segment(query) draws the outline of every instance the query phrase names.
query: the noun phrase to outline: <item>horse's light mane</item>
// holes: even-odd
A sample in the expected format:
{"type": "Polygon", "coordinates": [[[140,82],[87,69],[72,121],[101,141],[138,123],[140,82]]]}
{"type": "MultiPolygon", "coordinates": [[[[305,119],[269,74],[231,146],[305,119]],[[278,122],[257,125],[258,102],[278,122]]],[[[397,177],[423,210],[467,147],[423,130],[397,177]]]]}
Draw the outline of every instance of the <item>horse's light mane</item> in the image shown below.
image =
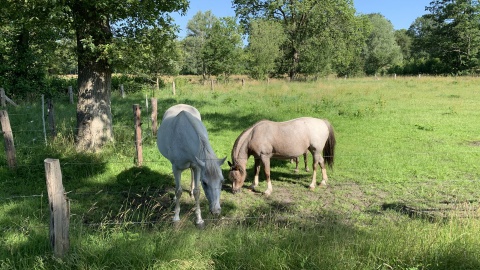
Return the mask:
{"type": "Polygon", "coordinates": [[[248,136],[252,133],[251,132],[255,126],[257,126],[260,122],[267,121],[264,119],[257,122],[253,125],[250,127],[246,129],[240,134],[236,140],[232,149],[231,156],[232,162],[235,164],[237,162],[237,158],[239,154],[239,145],[242,146],[248,136]]]}
{"type": "Polygon", "coordinates": [[[207,175],[217,176],[218,178],[218,175],[216,175],[218,171],[217,169],[218,165],[218,158],[213,151],[213,150],[209,142],[207,137],[202,134],[198,134],[200,142],[199,156],[198,158],[203,161],[205,162],[205,167],[206,171],[205,171],[207,175]]]}
{"type": "MultiPolygon", "coordinates": [[[[205,163],[205,173],[213,177],[218,178],[223,176],[218,175],[220,170],[218,169],[220,165],[218,161],[219,160],[215,154],[213,149],[210,144],[207,131],[200,118],[199,114],[197,115],[192,114],[190,111],[182,110],[174,117],[185,117],[190,124],[197,136],[199,141],[198,149],[194,156],[205,163]]],[[[177,136],[173,136],[173,140],[175,140],[177,136]]],[[[211,177],[206,178],[211,179],[211,177]]]]}

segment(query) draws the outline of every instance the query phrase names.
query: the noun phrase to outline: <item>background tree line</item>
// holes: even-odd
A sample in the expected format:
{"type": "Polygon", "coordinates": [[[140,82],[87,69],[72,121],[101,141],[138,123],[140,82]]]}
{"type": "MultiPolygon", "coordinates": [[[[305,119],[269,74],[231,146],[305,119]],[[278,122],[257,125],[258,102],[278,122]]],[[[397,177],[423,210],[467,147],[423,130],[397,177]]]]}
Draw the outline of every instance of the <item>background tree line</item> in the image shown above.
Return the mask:
{"type": "MultiPolygon", "coordinates": [[[[162,75],[193,74],[206,78],[212,75],[227,77],[232,74],[247,74],[256,79],[286,75],[294,79],[300,76],[324,76],[329,74],[356,76],[395,73],[400,75],[433,74],[475,74],[479,65],[478,57],[480,44],[480,15],[478,1],[454,1],[436,0],[426,7],[426,14],[416,19],[408,29],[394,30],[393,25],[382,14],[356,14],[352,1],[344,0],[317,1],[233,0],[232,4],[238,17],[217,18],[210,11],[197,13],[188,23],[186,38],[177,39],[174,22],[167,21],[173,27],[131,28],[142,21],[127,17],[116,22],[108,48],[103,49],[114,72],[140,76],[159,85],[157,78],[162,75]]],[[[71,16],[64,12],[66,6],[54,1],[39,0],[29,2],[9,1],[2,6],[0,48],[0,84],[7,88],[13,87],[21,94],[31,88],[46,88],[49,75],[78,73],[78,48],[71,16]]]]}
{"type": "Polygon", "coordinates": [[[129,74],[159,87],[161,75],[195,74],[206,79],[211,76],[227,79],[233,74],[246,74],[256,79],[278,76],[287,76],[293,79],[331,75],[344,76],[358,76],[395,73],[399,75],[436,74],[476,74],[479,68],[480,28],[479,2],[470,0],[434,0],[426,8],[426,14],[416,19],[408,29],[394,30],[393,25],[382,14],[357,14],[351,0],[292,0],[288,1],[268,0],[233,0],[232,4],[237,17],[216,18],[211,12],[199,12],[188,22],[186,38],[178,39],[176,34],[178,29],[169,14],[173,12],[185,12],[188,7],[188,0],[163,1],[159,0],[133,1],[123,0],[114,1],[76,0],[55,1],[49,0],[14,1],[8,0],[0,6],[0,86],[5,88],[9,95],[23,97],[40,92],[50,94],[51,86],[57,84],[58,75],[76,74],[79,99],[77,107],[77,142],[80,149],[95,148],[113,139],[109,102],[113,73],[129,74]],[[88,139],[86,134],[97,134],[88,139]]]}

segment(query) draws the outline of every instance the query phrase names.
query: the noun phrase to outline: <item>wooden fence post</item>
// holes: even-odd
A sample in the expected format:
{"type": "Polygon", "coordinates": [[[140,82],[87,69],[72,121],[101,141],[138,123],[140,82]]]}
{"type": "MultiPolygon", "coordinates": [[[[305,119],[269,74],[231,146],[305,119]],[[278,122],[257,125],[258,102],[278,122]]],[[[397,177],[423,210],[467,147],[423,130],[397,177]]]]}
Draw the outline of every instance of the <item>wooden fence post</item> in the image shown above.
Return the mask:
{"type": "Polygon", "coordinates": [[[214,88],[214,81],[215,80],[211,79],[211,89],[213,92],[214,88]]]}
{"type": "Polygon", "coordinates": [[[245,83],[245,79],[243,77],[242,79],[242,87],[244,87],[245,83]]]}
{"type": "Polygon", "coordinates": [[[6,102],[8,102],[14,106],[19,106],[16,103],[7,96],[6,97],[5,90],[2,88],[0,88],[0,101],[1,99],[0,103],[2,107],[6,107],[6,102]]]}
{"type": "Polygon", "coordinates": [[[1,105],[2,107],[6,107],[6,97],[5,90],[2,88],[0,88],[0,95],[1,105]]]}
{"type": "Polygon", "coordinates": [[[52,138],[56,139],[56,129],[54,115],[54,109],[53,102],[51,98],[48,98],[47,101],[47,110],[49,127],[50,129],[52,138]]]}
{"type": "Polygon", "coordinates": [[[135,138],[136,158],[136,165],[138,166],[142,166],[143,160],[142,142],[141,127],[141,114],[140,107],[138,104],[134,104],[133,106],[135,133],[135,138]]]}
{"type": "Polygon", "coordinates": [[[124,86],[122,83],[120,86],[121,97],[124,98],[125,98],[124,86]]]}
{"type": "Polygon", "coordinates": [[[8,115],[8,111],[2,110],[0,112],[0,118],[1,128],[3,133],[5,145],[5,149],[7,158],[7,162],[10,169],[16,167],[16,155],[13,136],[9,119],[8,115]]]}
{"type": "Polygon", "coordinates": [[[158,123],[157,116],[157,99],[152,97],[151,100],[151,104],[152,110],[151,114],[152,128],[152,133],[155,137],[157,134],[158,123]]]}
{"type": "Polygon", "coordinates": [[[69,202],[66,196],[62,181],[62,177],[59,160],[48,158],[44,160],[46,179],[50,210],[50,242],[56,257],[62,257],[69,250],[69,225],[70,207],[69,202]]]}
{"type": "Polygon", "coordinates": [[[68,91],[70,104],[74,104],[73,94],[73,90],[72,86],[68,86],[68,91]]]}
{"type": "Polygon", "coordinates": [[[45,145],[47,145],[46,129],[45,118],[45,105],[44,96],[42,93],[41,97],[42,109],[42,120],[43,130],[45,145]]]}
{"type": "Polygon", "coordinates": [[[176,90],[175,81],[173,81],[172,84],[172,89],[173,95],[176,95],[176,90]]]}

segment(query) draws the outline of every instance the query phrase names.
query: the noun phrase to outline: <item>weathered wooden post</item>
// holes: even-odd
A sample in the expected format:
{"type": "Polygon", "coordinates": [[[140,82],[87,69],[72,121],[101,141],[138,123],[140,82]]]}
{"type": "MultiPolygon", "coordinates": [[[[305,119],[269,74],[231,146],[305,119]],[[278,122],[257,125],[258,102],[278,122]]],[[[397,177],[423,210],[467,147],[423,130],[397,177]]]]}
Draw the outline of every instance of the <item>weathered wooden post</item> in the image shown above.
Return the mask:
{"type": "Polygon", "coordinates": [[[0,101],[1,99],[0,103],[2,107],[6,107],[6,102],[8,102],[14,106],[19,106],[16,103],[7,96],[6,97],[5,90],[2,88],[0,88],[0,101]]]}
{"type": "Polygon", "coordinates": [[[5,90],[2,88],[0,88],[0,98],[1,102],[0,103],[2,107],[6,107],[6,97],[5,90]]]}
{"type": "Polygon", "coordinates": [[[159,85],[159,78],[157,75],[156,80],[156,85],[155,90],[156,88],[157,92],[160,90],[159,85]]]}
{"type": "Polygon", "coordinates": [[[62,181],[62,177],[59,160],[48,158],[44,160],[47,187],[49,202],[50,214],[50,242],[56,257],[63,257],[68,252],[69,246],[69,225],[70,207],[69,202],[66,196],[62,181]]]}
{"type": "Polygon", "coordinates": [[[244,87],[245,83],[245,79],[243,77],[242,79],[242,87],[244,87]]]}
{"type": "Polygon", "coordinates": [[[157,118],[157,99],[152,97],[151,100],[151,104],[152,110],[151,114],[152,128],[152,133],[155,137],[157,134],[158,121],[157,118]]]}
{"type": "Polygon", "coordinates": [[[56,131],[54,109],[53,102],[51,98],[48,98],[47,101],[47,107],[48,121],[51,134],[52,138],[54,138],[55,139],[57,134],[56,131]]]}
{"type": "Polygon", "coordinates": [[[215,80],[211,79],[211,89],[213,92],[214,88],[214,81],[215,80]]]}
{"type": "Polygon", "coordinates": [[[0,120],[2,131],[4,138],[5,149],[6,153],[7,161],[9,168],[15,168],[16,166],[16,155],[13,136],[9,119],[8,115],[8,111],[2,110],[0,112],[0,120]]]}
{"type": "Polygon", "coordinates": [[[134,104],[133,107],[134,116],[135,136],[136,159],[136,165],[138,166],[142,166],[143,160],[142,142],[141,127],[141,114],[140,107],[138,104],[134,104]]]}
{"type": "Polygon", "coordinates": [[[172,84],[172,91],[173,95],[176,95],[176,90],[175,81],[173,81],[172,84]]]}
{"type": "Polygon", "coordinates": [[[125,98],[124,86],[122,83],[120,86],[121,97],[124,98],[125,98]]]}
{"type": "Polygon", "coordinates": [[[42,93],[41,97],[42,109],[42,120],[43,130],[45,145],[47,145],[46,127],[45,120],[45,107],[44,96],[42,93]]]}
{"type": "Polygon", "coordinates": [[[73,94],[73,90],[72,86],[68,86],[68,91],[70,104],[74,104],[73,94]]]}

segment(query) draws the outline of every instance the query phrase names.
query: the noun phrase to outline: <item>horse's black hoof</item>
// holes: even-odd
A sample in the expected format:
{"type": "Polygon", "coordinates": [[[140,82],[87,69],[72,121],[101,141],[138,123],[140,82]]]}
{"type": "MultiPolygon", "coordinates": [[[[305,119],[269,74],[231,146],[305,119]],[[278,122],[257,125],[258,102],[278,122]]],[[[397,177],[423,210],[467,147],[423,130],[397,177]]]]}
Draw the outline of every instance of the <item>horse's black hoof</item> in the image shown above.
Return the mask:
{"type": "Polygon", "coordinates": [[[197,229],[204,229],[205,227],[205,222],[203,221],[199,223],[196,223],[195,225],[197,229]]]}

